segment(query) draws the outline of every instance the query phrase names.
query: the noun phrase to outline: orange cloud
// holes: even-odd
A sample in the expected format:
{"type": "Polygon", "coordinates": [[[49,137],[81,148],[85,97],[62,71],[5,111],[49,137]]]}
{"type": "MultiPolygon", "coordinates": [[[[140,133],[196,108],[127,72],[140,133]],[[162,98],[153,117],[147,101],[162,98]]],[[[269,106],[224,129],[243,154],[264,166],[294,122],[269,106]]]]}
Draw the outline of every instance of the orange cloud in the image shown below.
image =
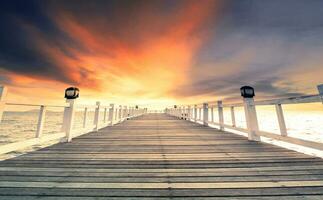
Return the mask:
{"type": "MultiPolygon", "coordinates": [[[[94,80],[99,83],[102,91],[108,91],[114,94],[118,94],[126,96],[139,96],[143,95],[151,97],[157,97],[165,95],[177,85],[186,81],[186,71],[191,67],[193,57],[201,44],[205,40],[206,35],[199,30],[213,13],[216,7],[215,1],[206,1],[202,4],[196,1],[191,1],[177,9],[165,19],[153,15],[150,12],[141,14],[138,18],[137,24],[132,25],[143,29],[132,32],[132,27],[121,27],[122,34],[127,33],[129,37],[140,38],[140,44],[133,45],[124,41],[123,37],[119,38],[113,34],[109,34],[111,30],[98,21],[90,24],[86,24],[64,11],[57,16],[56,21],[61,30],[80,43],[89,52],[83,52],[76,49],[70,49],[71,53],[76,56],[75,60],[71,61],[63,59],[65,65],[73,66],[68,73],[73,75],[73,79],[79,80],[81,78],[78,74],[79,68],[92,72],[91,76],[79,81],[80,86],[85,85],[98,90],[98,85],[85,84],[86,82],[94,80]],[[157,33],[153,30],[150,30],[151,26],[155,21],[163,26],[158,28],[161,33],[157,33]]],[[[55,51],[48,54],[57,56],[55,51]]]]}
{"type": "Polygon", "coordinates": [[[7,74],[15,85],[11,88],[18,94],[30,96],[34,93],[25,91],[22,85],[32,88],[43,101],[47,96],[54,99],[53,94],[61,97],[64,88],[71,84],[81,88],[81,96],[90,99],[108,99],[119,101],[152,102],[148,99],[156,99],[156,102],[168,102],[172,96],[171,91],[178,86],[188,82],[187,72],[192,66],[195,55],[201,46],[208,38],[207,28],[210,18],[214,22],[213,18],[219,5],[216,1],[206,0],[202,2],[198,1],[184,1],[163,13],[159,13],[159,9],[148,3],[141,6],[140,10],[132,13],[125,17],[126,13],[122,13],[122,18],[116,13],[116,18],[106,22],[104,16],[88,17],[86,12],[81,16],[60,7],[62,5],[53,6],[49,16],[54,22],[58,30],[66,35],[64,39],[59,36],[51,38],[39,28],[28,24],[23,25],[32,38],[33,46],[50,65],[43,67],[49,70],[53,70],[54,76],[47,77],[40,74],[21,75],[13,73],[7,74]],[[43,93],[41,88],[49,91],[43,93]]]}

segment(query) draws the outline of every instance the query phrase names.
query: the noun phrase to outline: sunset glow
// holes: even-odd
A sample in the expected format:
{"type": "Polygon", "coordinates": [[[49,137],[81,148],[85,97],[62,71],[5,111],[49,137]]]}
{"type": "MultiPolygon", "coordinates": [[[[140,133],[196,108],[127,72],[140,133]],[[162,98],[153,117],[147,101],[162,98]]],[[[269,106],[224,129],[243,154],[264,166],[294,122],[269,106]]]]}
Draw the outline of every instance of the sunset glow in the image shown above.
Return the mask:
{"type": "Polygon", "coordinates": [[[205,0],[200,1],[80,1],[76,4],[69,1],[31,1],[27,3],[19,0],[16,4],[2,2],[1,25],[6,31],[1,33],[0,64],[0,84],[9,86],[9,100],[22,99],[27,102],[63,102],[63,90],[69,86],[78,86],[81,91],[81,102],[92,102],[99,99],[108,102],[119,102],[146,105],[151,104],[160,107],[177,103],[198,102],[204,100],[226,99],[231,100],[239,98],[239,87],[246,84],[254,86],[257,92],[257,98],[281,97],[317,93],[315,86],[321,82],[323,72],[322,61],[323,44],[320,38],[323,32],[320,26],[323,18],[315,14],[321,3],[313,1],[301,7],[303,12],[298,12],[300,5],[291,1],[282,2],[277,10],[277,1],[269,1],[259,4],[255,1],[251,4],[238,1],[205,0]]]}

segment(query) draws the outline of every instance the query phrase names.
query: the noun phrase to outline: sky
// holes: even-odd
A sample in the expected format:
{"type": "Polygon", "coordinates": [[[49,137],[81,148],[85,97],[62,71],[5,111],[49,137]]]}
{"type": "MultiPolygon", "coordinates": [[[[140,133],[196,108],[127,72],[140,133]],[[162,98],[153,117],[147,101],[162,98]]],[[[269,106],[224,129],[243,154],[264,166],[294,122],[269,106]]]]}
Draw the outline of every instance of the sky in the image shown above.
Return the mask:
{"type": "Polygon", "coordinates": [[[244,85],[254,86],[257,99],[263,99],[296,96],[317,93],[316,86],[323,83],[323,1],[319,0],[146,0],[71,0],[67,1],[57,0],[1,0],[0,5],[0,85],[6,85],[9,89],[8,101],[23,102],[55,103],[64,101],[63,96],[65,87],[74,86],[80,88],[80,101],[93,102],[97,100],[127,104],[131,103],[143,105],[162,105],[178,103],[197,103],[215,100],[235,101],[240,99],[239,88],[244,85]]]}

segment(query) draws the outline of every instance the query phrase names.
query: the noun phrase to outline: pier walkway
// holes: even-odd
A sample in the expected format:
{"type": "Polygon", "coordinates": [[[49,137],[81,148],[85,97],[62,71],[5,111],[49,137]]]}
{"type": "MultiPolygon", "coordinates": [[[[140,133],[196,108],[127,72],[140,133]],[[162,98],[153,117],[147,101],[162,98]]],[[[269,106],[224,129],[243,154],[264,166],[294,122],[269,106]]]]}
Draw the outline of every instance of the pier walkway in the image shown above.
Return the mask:
{"type": "Polygon", "coordinates": [[[245,137],[222,131],[173,117],[165,114],[146,114],[113,126],[108,127],[73,139],[72,143],[61,143],[11,159],[0,162],[0,199],[90,199],[231,199],[323,199],[323,160],[272,145],[254,141],[248,141],[245,137]]]}

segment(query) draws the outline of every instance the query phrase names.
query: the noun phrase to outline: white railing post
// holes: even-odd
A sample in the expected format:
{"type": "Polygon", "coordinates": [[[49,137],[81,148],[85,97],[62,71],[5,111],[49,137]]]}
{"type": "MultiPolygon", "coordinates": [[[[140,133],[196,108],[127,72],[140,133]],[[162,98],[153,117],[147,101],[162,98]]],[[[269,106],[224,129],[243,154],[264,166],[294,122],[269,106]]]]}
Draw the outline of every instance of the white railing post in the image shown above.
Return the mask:
{"type": "Polygon", "coordinates": [[[255,105],[254,100],[253,98],[243,98],[244,104],[245,115],[247,124],[248,134],[248,139],[254,141],[260,141],[260,136],[256,135],[259,130],[257,117],[255,105]]]}
{"type": "Polygon", "coordinates": [[[98,131],[99,127],[99,123],[100,109],[100,102],[96,102],[95,114],[94,119],[94,127],[93,131],[98,131]]]}
{"type": "Polygon", "coordinates": [[[197,105],[194,105],[194,122],[197,122],[197,105]]]}
{"type": "Polygon", "coordinates": [[[7,94],[7,87],[5,86],[0,86],[0,122],[2,121],[2,117],[4,112],[6,100],[7,94]]]}
{"type": "Polygon", "coordinates": [[[125,113],[125,106],[122,106],[121,119],[124,119],[125,113]]]}
{"type": "Polygon", "coordinates": [[[119,123],[122,119],[122,107],[123,106],[119,105],[118,118],[119,123]]]}
{"type": "Polygon", "coordinates": [[[180,114],[182,120],[183,118],[184,120],[185,111],[185,107],[183,106],[181,106],[181,116],[180,114]]]}
{"type": "Polygon", "coordinates": [[[199,112],[199,118],[198,118],[200,122],[202,119],[202,108],[198,108],[199,112]]]}
{"type": "Polygon", "coordinates": [[[117,121],[118,112],[118,108],[116,106],[114,115],[113,118],[114,116],[114,121],[117,121]]]}
{"type": "Polygon", "coordinates": [[[281,104],[277,104],[275,105],[276,111],[276,112],[279,124],[280,132],[282,136],[287,136],[287,132],[284,116],[282,106],[281,104]]]}
{"type": "Polygon", "coordinates": [[[134,115],[134,109],[135,108],[131,107],[130,112],[130,116],[133,117],[134,115]]]}
{"type": "Polygon", "coordinates": [[[213,124],[214,120],[214,107],[212,105],[210,110],[211,114],[211,121],[213,124]]]}
{"type": "Polygon", "coordinates": [[[83,128],[86,128],[87,116],[87,112],[88,108],[86,107],[84,108],[83,121],[83,128]]]}
{"type": "Polygon", "coordinates": [[[208,126],[208,103],[203,103],[203,125],[208,126]]]}
{"type": "Polygon", "coordinates": [[[109,119],[108,119],[110,122],[111,127],[113,125],[114,117],[113,119],[114,113],[114,104],[110,104],[109,113],[109,119]]]}
{"type": "Polygon", "coordinates": [[[45,118],[46,112],[46,108],[43,104],[42,106],[41,104],[40,109],[38,121],[36,133],[36,138],[40,138],[42,135],[45,118]]]}
{"type": "Polygon", "coordinates": [[[177,117],[180,118],[181,114],[181,108],[182,107],[178,106],[177,111],[177,117]]]}
{"type": "Polygon", "coordinates": [[[76,103],[76,99],[67,99],[66,102],[70,105],[67,107],[65,107],[64,111],[63,126],[63,130],[66,134],[66,138],[67,142],[71,142],[73,136],[72,135],[72,134],[74,119],[76,103]]]}
{"type": "Polygon", "coordinates": [[[194,120],[194,106],[195,105],[191,106],[191,120],[195,121],[194,120]]]}
{"type": "Polygon", "coordinates": [[[191,106],[189,105],[187,109],[187,117],[190,122],[191,119],[191,106]]]}
{"type": "Polygon", "coordinates": [[[232,127],[236,127],[235,115],[234,106],[232,106],[230,107],[231,113],[231,115],[232,127]]]}
{"type": "Polygon", "coordinates": [[[317,86],[318,91],[321,98],[323,104],[323,84],[321,84],[317,86]]]}
{"type": "Polygon", "coordinates": [[[124,115],[123,113],[123,119],[127,118],[127,106],[124,106],[124,113],[123,111],[124,115]]]}
{"type": "Polygon", "coordinates": [[[220,130],[222,130],[223,132],[224,128],[224,119],[223,106],[222,101],[218,101],[217,104],[218,108],[219,122],[220,126],[220,130]]]}
{"type": "Polygon", "coordinates": [[[130,107],[129,114],[130,114],[130,118],[134,117],[133,116],[133,107],[130,107]]]}
{"type": "Polygon", "coordinates": [[[107,108],[105,106],[104,111],[104,120],[103,118],[104,124],[106,123],[107,115],[107,108]]]}

